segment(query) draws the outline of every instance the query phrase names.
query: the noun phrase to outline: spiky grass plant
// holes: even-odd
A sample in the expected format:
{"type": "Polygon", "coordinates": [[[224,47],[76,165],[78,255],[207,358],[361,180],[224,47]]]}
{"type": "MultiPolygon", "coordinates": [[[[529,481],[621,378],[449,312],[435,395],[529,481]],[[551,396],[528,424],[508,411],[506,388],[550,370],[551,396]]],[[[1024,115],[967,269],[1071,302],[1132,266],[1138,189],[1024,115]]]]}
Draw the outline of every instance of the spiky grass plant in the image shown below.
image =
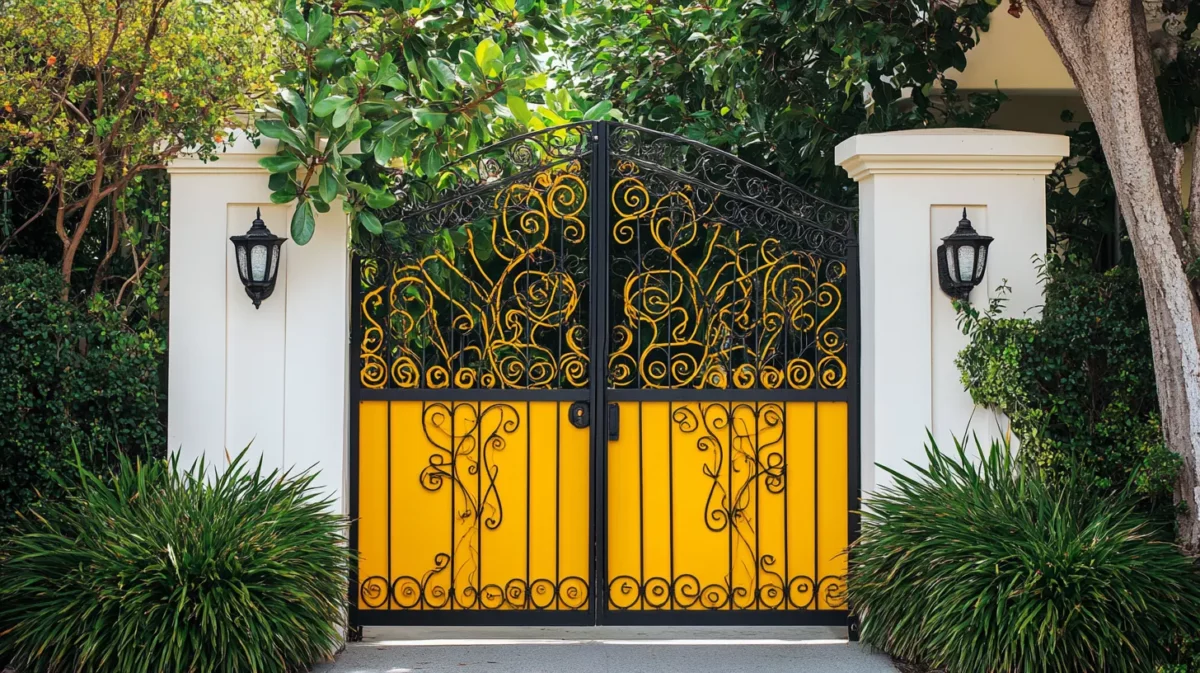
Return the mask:
{"type": "Polygon", "coordinates": [[[313,473],[291,476],[250,466],[240,455],[221,471],[208,470],[202,461],[183,473],[166,460],[138,465],[125,460],[113,474],[101,477],[82,470],[69,481],[66,499],[45,504],[22,517],[0,551],[0,661],[11,656],[11,665],[22,673],[50,672],[127,673],[239,673],[299,671],[331,654],[340,641],[349,554],[344,543],[344,520],[329,511],[328,502],[313,486],[313,473]]]}
{"type": "Polygon", "coordinates": [[[1173,635],[1196,632],[1200,615],[1200,575],[1195,564],[1162,536],[1158,529],[1120,497],[1103,496],[1072,483],[1053,483],[1018,470],[1006,446],[996,443],[972,461],[960,444],[954,455],[943,455],[931,438],[927,447],[928,467],[916,467],[914,477],[891,471],[895,482],[866,499],[861,540],[853,551],[848,594],[862,618],[862,638],[899,658],[954,673],[1147,673],[1167,658],[1166,644],[1173,635]]]}

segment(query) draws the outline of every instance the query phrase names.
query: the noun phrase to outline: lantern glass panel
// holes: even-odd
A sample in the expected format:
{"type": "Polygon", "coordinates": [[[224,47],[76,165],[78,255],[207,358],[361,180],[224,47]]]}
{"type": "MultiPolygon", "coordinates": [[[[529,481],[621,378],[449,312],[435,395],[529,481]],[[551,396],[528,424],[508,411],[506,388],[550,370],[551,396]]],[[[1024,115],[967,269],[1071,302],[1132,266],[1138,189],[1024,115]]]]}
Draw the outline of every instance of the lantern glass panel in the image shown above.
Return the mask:
{"type": "Polygon", "coordinates": [[[946,267],[949,274],[953,277],[955,273],[954,247],[951,245],[944,245],[944,252],[946,259],[946,267]]]}
{"type": "Polygon", "coordinates": [[[280,256],[280,244],[274,245],[271,259],[270,270],[268,278],[275,278],[280,256]]]}
{"type": "Polygon", "coordinates": [[[240,277],[244,280],[249,278],[246,249],[244,245],[235,244],[235,248],[240,277]]]}
{"type": "Polygon", "coordinates": [[[251,279],[256,282],[261,282],[265,280],[267,269],[267,246],[260,244],[255,246],[251,249],[250,256],[251,279]]]}
{"type": "Polygon", "coordinates": [[[964,245],[959,247],[957,252],[958,260],[958,280],[965,283],[969,283],[973,281],[976,265],[976,251],[974,247],[969,245],[964,245]]]}
{"type": "Polygon", "coordinates": [[[978,259],[976,276],[975,280],[977,281],[982,280],[982,274],[983,274],[987,259],[987,253],[988,249],[986,245],[981,244],[978,249],[977,260],[978,259]]]}

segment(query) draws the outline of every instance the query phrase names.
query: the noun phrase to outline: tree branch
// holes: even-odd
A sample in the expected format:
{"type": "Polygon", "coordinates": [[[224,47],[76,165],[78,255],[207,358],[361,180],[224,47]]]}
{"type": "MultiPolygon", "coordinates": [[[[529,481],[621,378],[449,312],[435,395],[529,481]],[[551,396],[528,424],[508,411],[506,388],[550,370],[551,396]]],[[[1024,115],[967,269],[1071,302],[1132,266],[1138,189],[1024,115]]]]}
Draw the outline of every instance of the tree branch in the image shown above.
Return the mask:
{"type": "Polygon", "coordinates": [[[50,190],[46,200],[38,211],[8,236],[0,246],[0,253],[2,253],[15,239],[18,234],[45,213],[53,199],[55,195],[54,190],[50,190]]]}

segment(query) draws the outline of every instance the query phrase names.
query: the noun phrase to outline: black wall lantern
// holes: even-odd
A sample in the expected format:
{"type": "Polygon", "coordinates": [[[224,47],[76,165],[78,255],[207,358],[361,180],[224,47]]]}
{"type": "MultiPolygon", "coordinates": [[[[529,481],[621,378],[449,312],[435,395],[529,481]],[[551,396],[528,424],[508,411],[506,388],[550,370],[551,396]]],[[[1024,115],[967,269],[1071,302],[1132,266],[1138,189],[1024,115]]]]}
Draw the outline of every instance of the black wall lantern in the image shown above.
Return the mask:
{"type": "Polygon", "coordinates": [[[970,291],[982,281],[987,263],[988,247],[994,238],[978,234],[972,226],[964,207],[963,216],[954,232],[950,235],[942,239],[943,243],[937,250],[939,281],[942,290],[952,298],[968,302],[970,291]]]}
{"type": "Polygon", "coordinates": [[[256,309],[260,306],[261,302],[272,294],[276,281],[282,244],[288,239],[273,235],[261,218],[261,209],[258,209],[251,227],[246,234],[229,237],[234,246],[239,276],[256,309]]]}

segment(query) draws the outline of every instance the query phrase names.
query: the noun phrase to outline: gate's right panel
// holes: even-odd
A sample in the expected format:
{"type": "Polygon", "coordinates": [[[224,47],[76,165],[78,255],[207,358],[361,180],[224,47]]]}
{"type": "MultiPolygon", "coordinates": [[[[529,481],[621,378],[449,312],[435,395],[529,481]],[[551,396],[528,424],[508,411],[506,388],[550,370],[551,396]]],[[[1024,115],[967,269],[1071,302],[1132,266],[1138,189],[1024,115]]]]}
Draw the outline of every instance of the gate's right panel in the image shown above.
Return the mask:
{"type": "Polygon", "coordinates": [[[604,618],[606,622],[845,623],[846,549],[856,526],[850,507],[857,490],[850,421],[856,394],[850,344],[855,326],[847,253],[853,234],[853,213],[822,201],[714,149],[642,129],[617,125],[610,128],[611,181],[609,185],[607,418],[604,618]]]}

